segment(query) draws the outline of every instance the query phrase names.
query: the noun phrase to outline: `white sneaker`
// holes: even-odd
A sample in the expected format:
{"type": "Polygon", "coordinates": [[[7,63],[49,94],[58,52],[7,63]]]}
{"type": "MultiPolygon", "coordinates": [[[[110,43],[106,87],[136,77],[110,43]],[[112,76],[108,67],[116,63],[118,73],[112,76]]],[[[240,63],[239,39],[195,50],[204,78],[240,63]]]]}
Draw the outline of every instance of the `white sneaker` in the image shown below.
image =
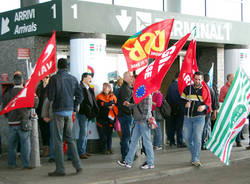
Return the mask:
{"type": "Polygon", "coordinates": [[[140,168],[143,169],[154,169],[154,165],[149,165],[145,162],[140,168]]]}
{"type": "Polygon", "coordinates": [[[156,152],[157,151],[162,150],[162,147],[155,147],[156,152]]]}
{"type": "Polygon", "coordinates": [[[124,161],[122,161],[118,160],[117,163],[118,165],[128,168],[132,168],[132,166],[128,164],[124,161]]]}

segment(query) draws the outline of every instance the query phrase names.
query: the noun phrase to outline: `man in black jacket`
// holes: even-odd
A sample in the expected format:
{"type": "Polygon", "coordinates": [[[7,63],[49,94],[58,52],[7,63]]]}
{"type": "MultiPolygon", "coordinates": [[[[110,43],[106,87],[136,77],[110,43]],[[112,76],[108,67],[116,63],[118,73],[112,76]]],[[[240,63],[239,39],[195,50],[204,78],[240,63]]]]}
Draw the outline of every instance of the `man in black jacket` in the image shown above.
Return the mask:
{"type": "Polygon", "coordinates": [[[82,102],[82,91],[80,86],[76,78],[67,72],[67,60],[62,58],[58,60],[58,68],[59,70],[56,75],[52,76],[49,82],[48,91],[48,99],[53,102],[52,108],[53,112],[53,139],[55,159],[56,166],[56,170],[47,174],[50,176],[64,176],[65,174],[64,158],[63,149],[63,142],[65,138],[69,149],[72,155],[72,164],[76,171],[78,173],[82,171],[82,165],[79,156],[77,152],[77,148],[74,140],[72,137],[72,125],[73,127],[72,118],[72,114],[76,113],[78,105],[82,102]]]}
{"type": "MultiPolygon", "coordinates": [[[[30,130],[24,131],[21,128],[21,121],[24,120],[28,120],[30,117],[31,113],[31,109],[29,108],[21,108],[10,111],[4,116],[8,118],[9,131],[8,134],[8,167],[11,168],[15,168],[16,166],[16,162],[17,146],[19,141],[20,141],[20,145],[21,159],[22,162],[21,167],[24,169],[30,168],[30,150],[31,152],[30,143],[30,130]]],[[[23,88],[23,79],[21,74],[14,74],[14,87],[10,89],[4,94],[3,101],[3,107],[5,107],[23,88]]],[[[35,107],[38,103],[38,98],[35,98],[35,107]]]]}
{"type": "Polygon", "coordinates": [[[92,75],[89,73],[84,73],[83,72],[82,77],[80,84],[82,91],[83,96],[83,100],[81,104],[80,105],[80,109],[78,114],[77,115],[80,130],[79,131],[79,138],[77,142],[78,153],[79,153],[81,159],[87,159],[89,155],[86,151],[87,143],[87,138],[89,129],[90,121],[97,116],[99,109],[96,100],[93,88],[89,86],[92,80],[92,75]]]}
{"type": "Polygon", "coordinates": [[[133,121],[132,110],[129,106],[131,105],[129,104],[133,104],[133,91],[132,87],[134,80],[132,73],[128,72],[125,72],[123,78],[123,83],[118,94],[117,100],[118,112],[118,119],[121,125],[122,134],[121,143],[121,149],[122,159],[123,160],[119,161],[123,163],[126,156],[129,150],[129,142],[131,138],[131,134],[133,121]]]}

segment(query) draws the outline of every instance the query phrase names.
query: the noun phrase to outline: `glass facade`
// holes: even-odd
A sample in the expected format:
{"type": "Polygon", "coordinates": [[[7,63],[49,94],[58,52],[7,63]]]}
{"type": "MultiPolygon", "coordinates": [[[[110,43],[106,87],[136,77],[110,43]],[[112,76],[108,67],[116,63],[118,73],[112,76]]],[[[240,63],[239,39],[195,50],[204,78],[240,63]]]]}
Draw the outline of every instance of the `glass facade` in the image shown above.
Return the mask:
{"type": "Polygon", "coordinates": [[[78,0],[81,1],[85,1],[99,3],[108,4],[112,4],[112,0],[78,0]]]}
{"type": "Polygon", "coordinates": [[[205,16],[205,1],[203,0],[182,0],[181,5],[181,13],[186,14],[198,16],[205,16]]]}
{"type": "Polygon", "coordinates": [[[207,17],[222,19],[238,21],[241,21],[241,0],[207,0],[207,17]]]}
{"type": "Polygon", "coordinates": [[[116,5],[132,7],[148,9],[157,10],[162,11],[163,9],[163,0],[157,0],[151,1],[153,0],[142,0],[144,1],[140,0],[114,0],[114,4],[116,5]]]}
{"type": "Polygon", "coordinates": [[[243,2],[243,9],[241,10],[243,10],[242,14],[242,18],[244,22],[250,22],[250,0],[246,1],[246,0],[243,2]]]}

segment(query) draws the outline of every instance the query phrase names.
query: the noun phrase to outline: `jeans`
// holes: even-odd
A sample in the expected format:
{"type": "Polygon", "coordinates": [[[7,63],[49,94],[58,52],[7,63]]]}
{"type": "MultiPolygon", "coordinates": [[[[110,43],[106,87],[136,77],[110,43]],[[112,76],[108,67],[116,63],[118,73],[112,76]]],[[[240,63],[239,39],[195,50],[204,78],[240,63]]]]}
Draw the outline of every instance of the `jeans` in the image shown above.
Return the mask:
{"type": "Polygon", "coordinates": [[[85,154],[86,153],[87,141],[88,134],[90,122],[85,115],[81,114],[78,113],[77,116],[78,121],[79,125],[79,138],[77,142],[77,146],[79,155],[85,154]]]}
{"type": "Polygon", "coordinates": [[[129,146],[129,151],[126,156],[125,161],[127,164],[132,165],[132,164],[134,160],[135,153],[137,149],[138,143],[141,136],[142,136],[143,140],[143,146],[144,144],[147,159],[146,161],[148,165],[154,165],[154,155],[153,148],[151,140],[151,131],[147,123],[145,122],[139,122],[135,121],[135,126],[132,133],[131,142],[129,146]]]}
{"type": "Polygon", "coordinates": [[[120,117],[118,115],[118,119],[121,125],[122,134],[121,143],[121,148],[122,160],[124,160],[129,150],[129,142],[131,138],[131,134],[133,121],[134,120],[132,116],[133,115],[128,115],[120,117]]]}
{"type": "Polygon", "coordinates": [[[82,168],[82,164],[79,157],[74,139],[72,137],[72,127],[73,125],[72,120],[72,116],[62,116],[55,114],[53,114],[53,135],[54,147],[54,151],[56,167],[56,172],[60,173],[64,173],[65,171],[64,161],[63,144],[63,140],[65,140],[72,155],[72,163],[73,167],[77,169],[82,168]]]}
{"type": "Polygon", "coordinates": [[[156,122],[158,127],[152,131],[154,132],[153,145],[158,147],[162,147],[162,134],[161,125],[161,121],[159,120],[157,121],[156,122]]]}
{"type": "Polygon", "coordinates": [[[21,167],[24,168],[31,166],[30,165],[30,150],[31,152],[30,143],[30,131],[23,131],[21,130],[21,126],[9,126],[8,131],[8,166],[12,167],[16,167],[17,150],[17,146],[20,140],[20,144],[21,162],[22,160],[21,167]]]}
{"type": "Polygon", "coordinates": [[[205,120],[205,122],[202,135],[202,147],[203,147],[210,137],[211,135],[211,114],[207,114],[209,115],[206,115],[205,120]]]}
{"type": "Polygon", "coordinates": [[[186,117],[185,115],[184,119],[184,123],[183,127],[184,137],[186,143],[191,154],[192,160],[192,162],[199,161],[200,161],[201,142],[204,124],[205,124],[205,114],[204,116],[186,117]]]}
{"type": "Polygon", "coordinates": [[[182,145],[183,143],[183,116],[184,118],[183,114],[181,114],[177,116],[171,115],[168,119],[168,125],[167,132],[170,143],[170,145],[175,144],[175,133],[177,137],[177,145],[182,145]]]}
{"type": "Polygon", "coordinates": [[[50,148],[49,157],[54,159],[54,155],[53,144],[53,135],[52,137],[53,133],[53,123],[51,120],[49,123],[50,132],[49,147],[50,148]]]}

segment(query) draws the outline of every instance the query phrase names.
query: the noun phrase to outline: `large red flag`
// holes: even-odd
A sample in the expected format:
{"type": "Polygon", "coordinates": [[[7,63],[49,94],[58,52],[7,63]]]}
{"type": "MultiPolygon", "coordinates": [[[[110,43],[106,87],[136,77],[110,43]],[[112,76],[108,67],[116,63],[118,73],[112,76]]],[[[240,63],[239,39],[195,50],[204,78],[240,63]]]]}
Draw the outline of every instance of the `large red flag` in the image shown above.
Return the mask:
{"type": "Polygon", "coordinates": [[[23,89],[12,99],[0,113],[0,115],[7,113],[12,110],[20,108],[33,107],[34,105],[35,91],[37,83],[41,80],[46,76],[52,73],[56,72],[56,50],[55,35],[55,31],[46,46],[39,58],[37,62],[34,70],[30,77],[26,82],[23,89]]]}
{"type": "MultiPolygon", "coordinates": [[[[194,73],[199,70],[198,69],[196,59],[196,40],[194,40],[192,39],[190,43],[184,59],[180,72],[178,80],[178,87],[180,95],[181,95],[185,87],[191,84],[191,81],[192,83],[194,73]]],[[[209,107],[208,112],[210,111],[211,107],[211,99],[210,92],[205,82],[203,80],[202,84],[203,86],[202,91],[202,95],[204,103],[209,107]]]]}
{"type": "Polygon", "coordinates": [[[142,100],[150,94],[159,89],[160,89],[162,80],[171,66],[178,54],[186,42],[190,35],[190,33],[189,33],[167,50],[153,62],[144,69],[136,78],[134,86],[133,96],[136,104],[142,100]]]}
{"type": "Polygon", "coordinates": [[[128,69],[129,71],[133,71],[137,70],[137,69],[147,65],[148,61],[148,57],[153,58],[155,58],[161,55],[163,51],[165,51],[167,48],[171,32],[174,20],[175,19],[167,19],[160,22],[155,23],[147,27],[141,31],[132,36],[123,44],[122,48],[125,58],[127,62],[128,69]]]}

